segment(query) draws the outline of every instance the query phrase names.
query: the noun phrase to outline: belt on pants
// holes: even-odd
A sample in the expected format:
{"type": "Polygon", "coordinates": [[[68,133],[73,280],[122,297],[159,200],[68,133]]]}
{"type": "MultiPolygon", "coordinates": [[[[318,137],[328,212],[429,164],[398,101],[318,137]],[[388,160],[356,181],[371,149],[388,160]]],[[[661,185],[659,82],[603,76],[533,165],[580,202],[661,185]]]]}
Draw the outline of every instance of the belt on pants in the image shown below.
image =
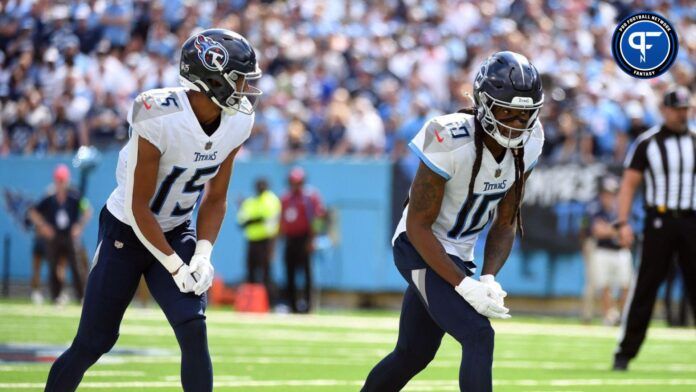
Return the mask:
{"type": "Polygon", "coordinates": [[[654,216],[660,216],[676,218],[696,218],[696,211],[692,210],[681,210],[665,209],[658,207],[647,207],[646,212],[654,216]]]}

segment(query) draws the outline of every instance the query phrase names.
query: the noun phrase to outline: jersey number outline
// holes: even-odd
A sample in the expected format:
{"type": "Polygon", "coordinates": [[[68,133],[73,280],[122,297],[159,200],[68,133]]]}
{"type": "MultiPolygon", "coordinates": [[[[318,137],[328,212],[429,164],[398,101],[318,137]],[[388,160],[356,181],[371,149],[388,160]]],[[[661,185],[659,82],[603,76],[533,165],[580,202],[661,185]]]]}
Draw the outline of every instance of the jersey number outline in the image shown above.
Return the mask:
{"type": "Polygon", "coordinates": [[[172,103],[178,108],[179,106],[177,102],[175,97],[172,94],[165,99],[164,100],[159,102],[161,106],[168,106],[172,103]]]}
{"type": "Polygon", "coordinates": [[[483,230],[494,214],[497,202],[505,196],[508,191],[488,194],[479,194],[475,193],[471,196],[475,199],[472,204],[472,208],[467,211],[463,210],[466,205],[466,199],[459,212],[454,226],[449,230],[447,234],[449,238],[456,239],[475,234],[483,230]],[[465,226],[470,214],[473,214],[469,224],[465,226]],[[485,221],[481,222],[484,215],[486,215],[485,221]],[[478,199],[482,199],[476,208],[478,199]]]}
{"type": "MultiPolygon", "coordinates": [[[[164,179],[160,185],[155,197],[152,202],[150,208],[154,214],[159,215],[169,194],[174,183],[187,169],[175,166],[172,170],[164,179]]],[[[220,165],[217,165],[196,169],[193,175],[184,185],[183,193],[196,193],[200,194],[204,188],[204,184],[196,184],[200,177],[216,173],[220,165]]],[[[187,214],[192,211],[196,203],[195,201],[190,207],[183,207],[177,202],[171,213],[171,216],[182,216],[187,214]]]]}
{"type": "Polygon", "coordinates": [[[455,122],[444,125],[449,131],[453,139],[454,138],[458,138],[469,137],[470,133],[466,122],[455,122]]]}

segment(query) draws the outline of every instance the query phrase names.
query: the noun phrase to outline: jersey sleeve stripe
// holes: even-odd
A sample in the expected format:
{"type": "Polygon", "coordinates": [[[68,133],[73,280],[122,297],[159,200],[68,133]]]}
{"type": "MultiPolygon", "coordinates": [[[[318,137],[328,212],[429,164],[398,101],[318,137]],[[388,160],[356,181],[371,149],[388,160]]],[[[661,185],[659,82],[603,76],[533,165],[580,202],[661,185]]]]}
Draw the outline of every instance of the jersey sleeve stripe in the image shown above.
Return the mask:
{"type": "Polygon", "coordinates": [[[451,176],[426,157],[426,156],[412,141],[408,146],[420,159],[421,161],[433,171],[445,179],[450,181],[451,176]]]}

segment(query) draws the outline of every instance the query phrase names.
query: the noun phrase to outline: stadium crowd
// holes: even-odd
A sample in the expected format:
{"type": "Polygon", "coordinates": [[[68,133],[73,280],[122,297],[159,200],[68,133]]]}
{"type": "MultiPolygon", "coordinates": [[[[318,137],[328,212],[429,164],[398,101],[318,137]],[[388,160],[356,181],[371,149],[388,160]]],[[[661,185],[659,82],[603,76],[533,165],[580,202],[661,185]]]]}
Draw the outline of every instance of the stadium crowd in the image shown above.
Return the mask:
{"type": "MultiPolygon", "coordinates": [[[[666,85],[674,83],[696,88],[696,11],[689,0],[616,1],[492,0],[465,2],[454,0],[387,0],[374,3],[364,0],[304,1],[120,0],[59,1],[35,0],[0,0],[0,125],[2,129],[1,154],[48,154],[74,151],[79,145],[94,145],[101,149],[119,148],[127,136],[126,112],[134,97],[143,90],[178,85],[178,50],[185,39],[198,29],[216,26],[235,30],[246,36],[257,50],[264,76],[259,83],[266,94],[259,105],[255,131],[245,146],[247,153],[262,153],[286,158],[308,153],[314,154],[407,157],[405,145],[429,117],[470,105],[467,95],[479,63],[493,51],[509,49],[527,55],[543,75],[547,101],[542,115],[547,141],[544,154],[546,162],[620,162],[630,139],[659,120],[659,98],[666,85]],[[673,22],[681,41],[678,61],[664,77],[643,81],[624,75],[613,61],[609,45],[616,23],[634,10],[651,9],[673,22]]],[[[408,172],[417,166],[416,158],[402,159],[408,172]]]]}

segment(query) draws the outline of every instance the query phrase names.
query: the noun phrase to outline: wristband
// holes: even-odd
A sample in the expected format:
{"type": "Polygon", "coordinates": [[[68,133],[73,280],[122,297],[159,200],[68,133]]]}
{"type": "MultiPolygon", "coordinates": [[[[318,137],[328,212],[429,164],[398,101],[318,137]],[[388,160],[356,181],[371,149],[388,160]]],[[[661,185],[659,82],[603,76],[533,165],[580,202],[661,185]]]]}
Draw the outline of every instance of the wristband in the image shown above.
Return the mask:
{"type": "Polygon", "coordinates": [[[496,281],[494,275],[490,274],[484,274],[486,275],[481,275],[479,281],[483,283],[492,282],[496,281]]]}
{"type": "Polygon", "coordinates": [[[462,279],[462,281],[456,286],[455,287],[455,291],[456,291],[461,294],[467,291],[477,283],[473,283],[475,282],[479,283],[472,278],[466,277],[462,279]]]}
{"type": "Polygon", "coordinates": [[[614,229],[618,229],[624,226],[625,225],[627,225],[627,222],[625,221],[616,221],[618,222],[614,222],[612,225],[614,229]]]}
{"type": "Polygon", "coordinates": [[[162,265],[168,270],[171,275],[175,272],[184,264],[180,257],[175,253],[164,257],[159,260],[162,265]]]}
{"type": "Polygon", "coordinates": [[[204,240],[199,240],[197,241],[196,248],[194,252],[195,255],[203,255],[207,257],[208,258],[210,258],[212,252],[213,246],[211,242],[207,240],[203,239],[204,240]]]}

